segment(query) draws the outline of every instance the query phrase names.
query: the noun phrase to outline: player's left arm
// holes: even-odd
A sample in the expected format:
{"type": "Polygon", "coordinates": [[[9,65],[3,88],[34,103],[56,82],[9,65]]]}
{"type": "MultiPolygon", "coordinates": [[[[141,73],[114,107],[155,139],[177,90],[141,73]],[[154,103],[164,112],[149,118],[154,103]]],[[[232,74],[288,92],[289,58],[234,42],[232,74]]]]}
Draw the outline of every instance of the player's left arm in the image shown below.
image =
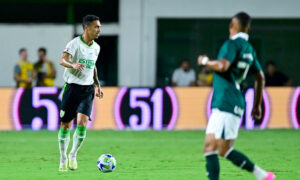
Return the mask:
{"type": "Polygon", "coordinates": [[[51,61],[50,64],[50,68],[51,72],[49,76],[49,78],[51,78],[55,79],[56,77],[56,70],[53,63],[51,61]]]}
{"type": "Polygon", "coordinates": [[[261,66],[259,62],[255,51],[254,50],[253,57],[253,63],[250,69],[250,72],[253,74],[255,82],[254,83],[254,102],[252,112],[251,114],[253,119],[256,120],[260,119],[262,114],[261,105],[263,97],[263,89],[265,85],[265,79],[263,71],[261,66]]]}
{"type": "Polygon", "coordinates": [[[94,81],[94,85],[96,89],[96,96],[100,98],[100,99],[103,98],[104,92],[103,94],[102,88],[100,82],[98,78],[98,75],[96,65],[94,68],[94,77],[93,75],[94,81]]]}
{"type": "Polygon", "coordinates": [[[198,60],[198,65],[206,66],[215,71],[220,72],[226,72],[229,68],[231,64],[229,60],[224,58],[223,58],[219,60],[211,60],[205,55],[201,55],[200,57],[199,55],[197,62],[198,60]]]}
{"type": "Polygon", "coordinates": [[[253,75],[255,80],[254,85],[254,103],[252,111],[252,115],[251,113],[253,119],[256,120],[260,119],[262,114],[261,106],[263,95],[263,89],[265,85],[265,79],[264,74],[262,70],[261,70],[253,75]]]}
{"type": "Polygon", "coordinates": [[[198,64],[201,65],[206,66],[215,71],[220,72],[226,72],[230,67],[230,66],[234,61],[238,52],[238,46],[231,40],[227,40],[222,46],[219,53],[218,58],[218,60],[210,60],[206,55],[202,55],[198,57],[198,64]]]}

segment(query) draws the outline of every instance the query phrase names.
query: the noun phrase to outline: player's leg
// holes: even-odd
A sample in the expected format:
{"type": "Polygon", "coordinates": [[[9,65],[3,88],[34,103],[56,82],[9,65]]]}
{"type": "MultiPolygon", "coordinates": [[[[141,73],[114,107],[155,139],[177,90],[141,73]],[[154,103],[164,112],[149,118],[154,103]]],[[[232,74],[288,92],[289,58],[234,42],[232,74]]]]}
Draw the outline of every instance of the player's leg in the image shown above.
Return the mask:
{"type": "Polygon", "coordinates": [[[85,87],[82,88],[81,99],[81,101],[77,109],[77,127],[75,133],[74,131],[73,140],[73,144],[72,149],[69,155],[69,168],[73,170],[77,169],[78,165],[77,164],[77,153],[81,146],[86,136],[86,127],[91,114],[93,101],[94,97],[94,87],[92,84],[91,86],[85,87]]]}
{"type": "Polygon", "coordinates": [[[267,172],[261,168],[257,165],[254,164],[247,156],[240,152],[234,149],[233,146],[234,140],[229,140],[221,139],[219,140],[218,141],[218,149],[220,156],[221,156],[229,160],[238,167],[247,171],[253,173],[258,180],[271,180],[275,178],[274,174],[267,172]]]}
{"type": "Polygon", "coordinates": [[[73,144],[71,152],[69,154],[69,167],[72,171],[73,170],[77,169],[78,165],[77,164],[77,153],[81,146],[86,136],[86,128],[89,118],[87,115],[80,113],[78,113],[77,116],[77,127],[74,133],[73,138],[73,144]]]}
{"type": "Polygon", "coordinates": [[[234,146],[234,142],[238,135],[238,131],[240,122],[240,118],[233,115],[232,116],[232,117],[226,115],[224,116],[225,122],[225,129],[224,129],[222,134],[221,139],[217,140],[217,144],[219,155],[229,160],[234,164],[240,168],[248,171],[249,172],[253,173],[258,180],[270,180],[274,179],[274,177],[272,178],[273,174],[269,174],[264,170],[258,166],[253,163],[247,156],[240,152],[234,149],[233,144],[234,146]]]}
{"type": "Polygon", "coordinates": [[[217,146],[217,142],[214,134],[206,134],[205,141],[204,150],[204,154],[206,161],[206,167],[207,175],[210,180],[218,180],[219,178],[220,168],[219,164],[217,146]]]}
{"type": "Polygon", "coordinates": [[[220,116],[219,112],[221,112],[217,109],[213,109],[206,129],[206,135],[204,149],[204,154],[206,161],[206,165],[207,175],[210,180],[219,180],[220,168],[218,157],[217,146],[217,139],[221,138],[221,134],[224,124],[223,120],[220,116]]]}
{"type": "Polygon", "coordinates": [[[59,148],[60,154],[60,160],[59,171],[67,171],[67,160],[68,162],[67,155],[67,151],[70,140],[70,128],[72,124],[72,121],[68,122],[61,122],[61,126],[58,135],[59,148]]]}
{"type": "Polygon", "coordinates": [[[74,119],[76,115],[76,109],[78,104],[78,100],[76,94],[73,94],[77,91],[76,90],[73,86],[69,84],[65,84],[63,91],[63,95],[61,104],[60,117],[61,127],[59,131],[58,136],[60,155],[60,160],[59,171],[67,171],[67,162],[68,160],[67,155],[67,151],[70,140],[70,130],[72,123],[72,119],[74,119]]]}

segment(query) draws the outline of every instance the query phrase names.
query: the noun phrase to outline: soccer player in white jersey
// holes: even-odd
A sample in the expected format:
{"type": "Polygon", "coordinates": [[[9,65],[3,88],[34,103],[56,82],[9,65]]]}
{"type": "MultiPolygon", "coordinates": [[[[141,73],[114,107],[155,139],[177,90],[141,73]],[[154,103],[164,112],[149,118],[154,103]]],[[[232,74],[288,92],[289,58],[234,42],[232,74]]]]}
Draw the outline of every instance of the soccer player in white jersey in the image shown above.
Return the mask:
{"type": "Polygon", "coordinates": [[[83,19],[83,27],[84,31],[83,35],[77,37],[70,41],[67,45],[60,60],[60,65],[64,66],[65,69],[63,77],[65,82],[60,110],[60,119],[61,125],[58,136],[60,155],[60,160],[59,171],[67,171],[68,167],[72,170],[77,169],[77,153],[83,142],[86,136],[86,129],[87,123],[90,118],[95,90],[96,88],[96,96],[102,99],[103,93],[98,78],[96,66],[95,67],[96,61],[100,52],[100,46],[93,40],[99,37],[101,29],[101,25],[98,17],[94,15],[86,15],[83,19]],[[74,133],[72,149],[67,158],[67,151],[70,140],[70,128],[73,122],[74,117],[77,121],[77,127],[74,133]]]}

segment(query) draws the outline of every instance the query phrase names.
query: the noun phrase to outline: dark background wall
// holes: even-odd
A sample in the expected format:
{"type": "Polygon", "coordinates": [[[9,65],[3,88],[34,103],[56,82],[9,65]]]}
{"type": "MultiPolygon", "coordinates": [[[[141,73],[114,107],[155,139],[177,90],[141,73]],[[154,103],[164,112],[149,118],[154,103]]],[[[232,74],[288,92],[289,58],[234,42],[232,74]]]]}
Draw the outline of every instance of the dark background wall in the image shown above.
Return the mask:
{"type": "MultiPolygon", "coordinates": [[[[206,54],[212,58],[216,58],[219,49],[223,42],[228,38],[229,34],[228,32],[230,19],[159,19],[158,22],[157,67],[157,85],[164,85],[168,83],[166,79],[170,79],[172,73],[179,65],[181,60],[185,59],[189,60],[192,66],[195,70],[199,71],[196,60],[199,54],[206,54]]],[[[275,62],[279,71],[284,73],[293,80],[293,85],[300,85],[299,71],[300,63],[298,59],[300,55],[299,46],[300,48],[300,19],[254,19],[252,22],[252,27],[250,35],[250,41],[256,50],[259,59],[264,69],[267,62],[271,60],[275,62]]]]}
{"type": "Polygon", "coordinates": [[[101,22],[118,22],[119,18],[119,0],[0,0],[0,22],[11,23],[47,23],[51,22],[56,23],[79,23],[82,21],[82,17],[87,14],[94,14],[100,17],[101,22]]]}

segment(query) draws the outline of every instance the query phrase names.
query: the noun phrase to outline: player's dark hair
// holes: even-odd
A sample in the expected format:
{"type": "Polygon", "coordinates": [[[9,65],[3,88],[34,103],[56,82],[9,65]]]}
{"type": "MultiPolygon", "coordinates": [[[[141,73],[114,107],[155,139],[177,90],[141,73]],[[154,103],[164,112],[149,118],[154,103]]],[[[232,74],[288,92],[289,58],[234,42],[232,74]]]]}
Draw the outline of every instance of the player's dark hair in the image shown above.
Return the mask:
{"type": "Polygon", "coordinates": [[[46,48],[42,47],[41,46],[38,50],[38,52],[43,52],[46,56],[47,52],[46,48]]]}
{"type": "Polygon", "coordinates": [[[236,14],[236,16],[235,14],[233,18],[236,18],[239,22],[243,31],[248,27],[250,27],[251,22],[251,18],[250,15],[249,15],[245,12],[240,12],[236,14]]]}
{"type": "Polygon", "coordinates": [[[26,48],[22,48],[19,50],[19,54],[20,54],[25,51],[27,51],[26,48]]]}
{"type": "Polygon", "coordinates": [[[83,17],[83,20],[82,25],[84,30],[84,26],[87,25],[91,24],[93,21],[98,20],[99,20],[99,17],[98,17],[94,15],[87,15],[83,17]]]}

